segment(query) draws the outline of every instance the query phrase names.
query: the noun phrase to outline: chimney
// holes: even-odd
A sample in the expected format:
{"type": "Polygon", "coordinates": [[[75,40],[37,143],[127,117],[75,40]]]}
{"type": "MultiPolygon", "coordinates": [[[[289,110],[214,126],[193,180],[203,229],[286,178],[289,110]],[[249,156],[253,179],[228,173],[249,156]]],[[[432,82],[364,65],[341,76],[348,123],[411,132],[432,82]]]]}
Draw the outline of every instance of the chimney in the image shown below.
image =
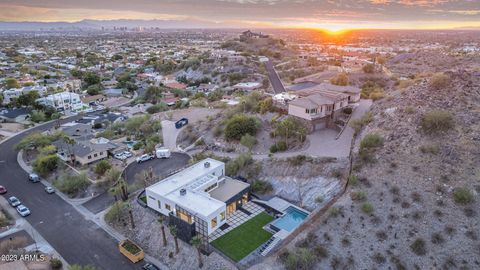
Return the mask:
{"type": "Polygon", "coordinates": [[[186,195],[186,191],[187,192],[185,188],[181,188],[183,189],[180,189],[180,195],[182,196],[186,195]]]}
{"type": "Polygon", "coordinates": [[[205,162],[204,165],[205,168],[209,168],[210,166],[210,162],[205,162]]]}

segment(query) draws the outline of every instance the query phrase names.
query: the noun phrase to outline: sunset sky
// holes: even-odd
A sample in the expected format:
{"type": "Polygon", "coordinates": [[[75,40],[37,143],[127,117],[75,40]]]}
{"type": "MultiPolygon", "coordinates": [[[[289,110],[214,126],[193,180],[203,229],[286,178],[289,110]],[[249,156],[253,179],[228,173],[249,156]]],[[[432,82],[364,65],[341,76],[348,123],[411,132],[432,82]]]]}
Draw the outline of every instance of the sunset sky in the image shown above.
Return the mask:
{"type": "Polygon", "coordinates": [[[419,28],[428,29],[451,28],[480,28],[480,0],[361,0],[357,1],[349,0],[228,0],[0,0],[0,21],[40,21],[44,22],[61,21],[75,22],[85,19],[100,19],[104,20],[119,19],[150,19],[173,20],[190,20],[209,23],[214,22],[224,26],[253,27],[293,27],[322,28],[332,30],[359,28],[419,28]]]}

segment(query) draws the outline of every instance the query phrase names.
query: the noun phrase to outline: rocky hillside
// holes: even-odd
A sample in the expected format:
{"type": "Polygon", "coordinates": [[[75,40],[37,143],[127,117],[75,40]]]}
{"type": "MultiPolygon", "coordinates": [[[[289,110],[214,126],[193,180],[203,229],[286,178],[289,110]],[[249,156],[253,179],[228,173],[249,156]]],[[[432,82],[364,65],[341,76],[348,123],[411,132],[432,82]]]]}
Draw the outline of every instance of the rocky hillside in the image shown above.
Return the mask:
{"type": "Polygon", "coordinates": [[[442,83],[435,83],[433,77],[426,77],[415,80],[415,84],[405,89],[390,92],[386,98],[376,102],[372,108],[372,118],[364,121],[365,125],[358,135],[354,151],[354,169],[347,191],[330,210],[329,214],[300,235],[285,248],[255,268],[322,269],[480,269],[480,72],[459,70],[452,72],[445,72],[442,83]]]}
{"type": "Polygon", "coordinates": [[[321,208],[333,199],[341,190],[344,184],[341,180],[347,172],[348,163],[347,159],[340,160],[332,159],[314,159],[303,156],[297,156],[297,157],[280,160],[276,159],[266,160],[261,162],[262,167],[258,179],[268,182],[272,185],[274,194],[290,201],[300,206],[312,211],[317,208],[321,208]]]}

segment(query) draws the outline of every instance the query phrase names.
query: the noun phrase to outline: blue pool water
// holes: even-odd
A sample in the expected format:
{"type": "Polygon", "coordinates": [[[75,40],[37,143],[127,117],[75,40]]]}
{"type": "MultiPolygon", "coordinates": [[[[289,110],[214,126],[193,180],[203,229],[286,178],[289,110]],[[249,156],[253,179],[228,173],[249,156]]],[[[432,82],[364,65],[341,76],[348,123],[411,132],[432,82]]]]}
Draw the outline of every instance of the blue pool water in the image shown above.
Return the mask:
{"type": "Polygon", "coordinates": [[[280,229],[283,229],[289,232],[291,232],[297,228],[303,221],[308,215],[308,214],[294,207],[289,206],[291,207],[286,208],[285,215],[276,220],[271,223],[271,225],[280,229]]]}
{"type": "Polygon", "coordinates": [[[125,141],[124,144],[126,144],[129,149],[133,148],[133,145],[137,142],[135,141],[125,141]]]}

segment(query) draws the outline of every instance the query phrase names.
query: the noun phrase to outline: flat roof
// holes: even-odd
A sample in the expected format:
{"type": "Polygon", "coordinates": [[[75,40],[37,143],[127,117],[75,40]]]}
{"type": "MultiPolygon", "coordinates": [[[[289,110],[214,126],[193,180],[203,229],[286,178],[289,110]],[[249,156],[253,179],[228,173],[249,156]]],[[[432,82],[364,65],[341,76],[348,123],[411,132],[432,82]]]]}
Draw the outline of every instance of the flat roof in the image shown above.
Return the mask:
{"type": "Polygon", "coordinates": [[[249,184],[244,182],[227,177],[226,177],[219,183],[218,187],[210,191],[209,193],[211,197],[223,202],[225,202],[232,198],[232,197],[236,195],[250,186],[249,184]]]}
{"type": "Polygon", "coordinates": [[[170,176],[159,182],[146,188],[151,191],[162,196],[164,196],[193,182],[209,173],[218,167],[223,166],[223,162],[219,161],[209,158],[207,158],[177,173],[170,176]],[[203,165],[208,161],[211,165],[207,168],[203,165]]]}
{"type": "Polygon", "coordinates": [[[220,208],[225,206],[225,203],[210,197],[206,194],[200,194],[203,193],[198,191],[186,190],[186,195],[181,195],[179,189],[178,191],[169,193],[166,198],[174,202],[181,207],[184,208],[193,214],[198,214],[206,218],[207,217],[215,212],[220,208]]]}

